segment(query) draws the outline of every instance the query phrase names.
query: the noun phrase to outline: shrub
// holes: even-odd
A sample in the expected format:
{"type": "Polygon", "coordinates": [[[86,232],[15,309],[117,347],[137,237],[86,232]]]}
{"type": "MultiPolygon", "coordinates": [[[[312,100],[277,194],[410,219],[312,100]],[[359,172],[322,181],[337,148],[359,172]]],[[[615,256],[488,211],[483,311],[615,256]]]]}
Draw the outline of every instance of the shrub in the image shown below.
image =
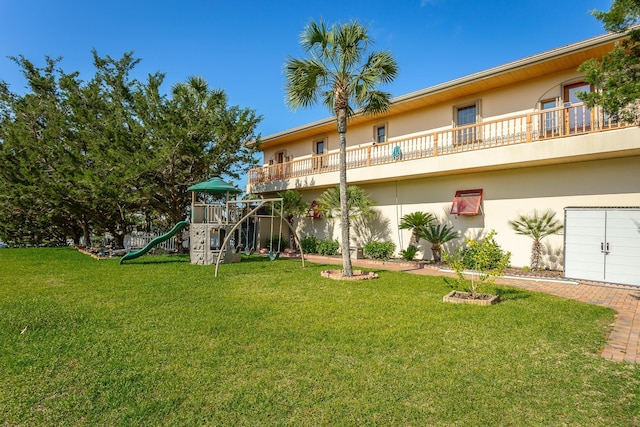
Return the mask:
{"type": "Polygon", "coordinates": [[[330,256],[338,254],[339,244],[337,240],[325,239],[320,240],[317,244],[317,253],[321,255],[330,256]]]}
{"type": "MultiPolygon", "coordinates": [[[[475,296],[478,292],[480,286],[493,283],[495,278],[503,275],[504,271],[510,264],[510,252],[504,252],[497,243],[494,238],[496,233],[493,229],[487,236],[480,240],[466,239],[467,247],[458,247],[455,253],[451,254],[444,254],[444,259],[452,268],[455,272],[457,277],[453,281],[453,285],[461,287],[475,296]],[[471,275],[471,281],[466,280],[463,273],[464,269],[471,269],[476,271],[478,275],[471,275]]],[[[447,284],[452,284],[447,278],[443,278],[447,284]]]]}
{"type": "Polygon", "coordinates": [[[412,261],[415,257],[418,251],[417,247],[413,245],[409,245],[407,249],[403,250],[401,253],[402,258],[407,261],[412,261]]]}
{"type": "Polygon", "coordinates": [[[365,244],[363,249],[363,253],[366,257],[376,259],[387,259],[391,258],[395,250],[395,244],[391,242],[372,241],[365,244]]]}
{"type": "Polygon", "coordinates": [[[509,267],[510,253],[505,253],[500,246],[495,240],[495,230],[493,230],[481,240],[476,240],[466,239],[467,246],[463,251],[463,266],[468,269],[484,271],[489,270],[494,270],[500,267],[504,262],[505,254],[509,255],[506,264],[503,268],[509,267]]]}
{"type": "Polygon", "coordinates": [[[300,245],[303,252],[309,254],[313,253],[317,253],[318,249],[318,239],[314,236],[307,236],[301,240],[300,245]]]}
{"type": "Polygon", "coordinates": [[[278,235],[280,236],[274,236],[270,238],[265,239],[265,241],[264,246],[268,249],[273,251],[277,251],[282,250],[288,248],[289,245],[287,240],[282,237],[282,235],[278,235]]]}

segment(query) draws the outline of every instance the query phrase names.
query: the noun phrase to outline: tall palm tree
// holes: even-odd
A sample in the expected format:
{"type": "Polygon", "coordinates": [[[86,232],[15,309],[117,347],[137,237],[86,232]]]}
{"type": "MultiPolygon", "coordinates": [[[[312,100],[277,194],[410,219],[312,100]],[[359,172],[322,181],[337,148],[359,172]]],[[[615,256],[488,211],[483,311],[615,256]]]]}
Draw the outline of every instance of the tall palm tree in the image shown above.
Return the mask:
{"type": "Polygon", "coordinates": [[[412,246],[418,247],[420,238],[417,234],[419,231],[421,226],[426,226],[432,222],[436,218],[430,213],[420,211],[416,211],[405,215],[401,218],[399,226],[400,229],[407,229],[411,230],[412,234],[412,246]]]}
{"type": "Polygon", "coordinates": [[[285,66],[286,82],[286,100],[288,105],[294,109],[312,106],[320,102],[331,110],[336,116],[339,145],[341,228],[343,275],[353,276],[349,247],[349,224],[347,200],[346,144],[347,120],[358,107],[366,114],[376,114],[386,111],[390,104],[390,94],[376,89],[379,84],[391,82],[398,73],[397,63],[389,52],[367,52],[372,42],[365,27],[354,21],[347,24],[337,24],[327,27],[323,21],[317,22],[312,20],[305,28],[301,36],[301,44],[304,50],[311,55],[309,59],[288,58],[285,66]]]}
{"type": "Polygon", "coordinates": [[[555,218],[556,212],[549,210],[541,214],[535,209],[532,215],[519,215],[516,220],[507,222],[513,230],[518,234],[527,236],[533,239],[531,258],[531,270],[538,270],[542,256],[542,245],[541,240],[548,236],[559,233],[563,228],[562,222],[555,218]]]}

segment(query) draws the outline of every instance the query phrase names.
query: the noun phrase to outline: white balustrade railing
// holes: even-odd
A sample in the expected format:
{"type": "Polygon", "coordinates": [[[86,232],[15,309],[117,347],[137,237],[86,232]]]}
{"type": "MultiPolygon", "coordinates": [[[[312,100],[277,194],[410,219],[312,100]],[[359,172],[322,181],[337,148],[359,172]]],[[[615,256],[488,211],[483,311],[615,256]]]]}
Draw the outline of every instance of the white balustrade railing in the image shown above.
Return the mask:
{"type": "MultiPolygon", "coordinates": [[[[404,138],[395,138],[383,143],[348,149],[346,160],[348,169],[360,168],[403,161],[498,147],[609,130],[636,125],[621,123],[604,114],[601,109],[590,109],[581,103],[571,105],[488,121],[476,124],[426,132],[404,138]]],[[[329,153],[256,168],[249,171],[248,184],[300,177],[339,170],[339,152],[329,153]]]]}

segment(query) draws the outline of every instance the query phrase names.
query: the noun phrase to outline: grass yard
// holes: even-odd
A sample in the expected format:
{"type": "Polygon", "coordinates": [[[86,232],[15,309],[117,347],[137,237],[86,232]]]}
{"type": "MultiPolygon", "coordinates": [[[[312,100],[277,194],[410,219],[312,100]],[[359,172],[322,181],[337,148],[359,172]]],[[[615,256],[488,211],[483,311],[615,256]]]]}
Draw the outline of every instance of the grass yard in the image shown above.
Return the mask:
{"type": "Polygon", "coordinates": [[[299,260],[244,259],[240,264],[220,266],[220,278],[213,278],[214,267],[191,266],[187,257],[146,256],[119,266],[117,260],[98,261],[69,249],[0,249],[0,426],[83,425],[298,425],[458,425],[638,425],[640,421],[640,366],[611,362],[597,356],[614,315],[612,310],[511,288],[495,287],[504,302],[492,307],[442,304],[442,297],[450,290],[440,278],[381,271],[378,281],[339,282],[321,278],[319,272],[327,267],[312,264],[303,269],[299,260]]]}

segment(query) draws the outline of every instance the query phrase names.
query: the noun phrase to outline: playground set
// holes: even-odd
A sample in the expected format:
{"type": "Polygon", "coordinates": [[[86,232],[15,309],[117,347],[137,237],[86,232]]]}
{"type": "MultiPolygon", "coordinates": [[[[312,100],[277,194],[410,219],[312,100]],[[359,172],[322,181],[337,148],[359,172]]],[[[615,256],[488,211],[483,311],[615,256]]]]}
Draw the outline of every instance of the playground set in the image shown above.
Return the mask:
{"type": "MultiPolygon", "coordinates": [[[[215,265],[215,276],[217,277],[219,264],[241,262],[242,254],[249,255],[260,250],[260,237],[269,231],[268,257],[272,260],[279,259],[281,247],[281,234],[285,224],[299,244],[299,240],[294,228],[283,218],[282,198],[247,200],[237,200],[232,198],[243,191],[215,176],[207,181],[196,184],[187,189],[192,192],[190,221],[180,221],[168,232],[151,240],[144,248],[127,253],[120,259],[120,263],[143,256],[160,243],[173,237],[189,226],[190,260],[192,264],[205,265],[215,265]],[[198,194],[211,195],[224,200],[213,203],[199,202],[198,194]],[[273,238],[276,231],[277,240],[273,238]]],[[[303,267],[304,265],[304,255],[300,248],[303,267]]]]}

